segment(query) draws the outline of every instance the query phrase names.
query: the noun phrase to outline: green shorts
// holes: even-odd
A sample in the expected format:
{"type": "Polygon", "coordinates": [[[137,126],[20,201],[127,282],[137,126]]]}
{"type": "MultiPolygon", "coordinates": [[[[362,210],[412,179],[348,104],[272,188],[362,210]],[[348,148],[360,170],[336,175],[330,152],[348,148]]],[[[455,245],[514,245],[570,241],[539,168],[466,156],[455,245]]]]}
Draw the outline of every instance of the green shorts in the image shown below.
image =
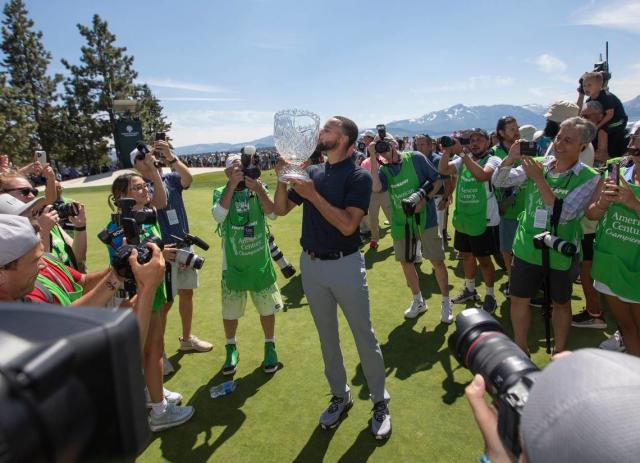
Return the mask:
{"type": "Polygon", "coordinates": [[[247,301],[247,292],[249,292],[253,303],[261,316],[268,316],[273,314],[283,308],[283,303],[281,295],[276,283],[260,291],[238,291],[227,288],[225,280],[222,280],[221,285],[222,307],[222,315],[224,320],[235,320],[241,318],[244,314],[247,301]]]}

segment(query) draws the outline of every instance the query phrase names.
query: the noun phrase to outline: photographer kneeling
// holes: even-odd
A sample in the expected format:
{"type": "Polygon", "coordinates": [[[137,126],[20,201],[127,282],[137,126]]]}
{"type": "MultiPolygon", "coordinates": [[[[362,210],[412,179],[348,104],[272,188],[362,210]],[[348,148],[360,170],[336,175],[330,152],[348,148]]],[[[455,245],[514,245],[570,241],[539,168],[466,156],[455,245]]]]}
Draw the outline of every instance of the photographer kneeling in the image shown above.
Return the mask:
{"type": "Polygon", "coordinates": [[[391,207],[391,232],[396,260],[400,262],[408,285],[413,295],[413,301],[404,314],[405,318],[412,319],[428,309],[420,290],[418,275],[414,265],[416,257],[418,239],[422,244],[422,255],[431,261],[438,284],[443,296],[441,307],[441,320],[445,323],[452,323],[453,317],[449,295],[448,276],[444,261],[444,253],[442,237],[439,233],[433,197],[442,184],[437,171],[421,153],[407,152],[399,153],[396,140],[390,135],[379,129],[379,133],[368,147],[371,162],[372,192],[389,191],[391,207]],[[379,167],[377,158],[378,154],[389,162],[379,167]]]}
{"type": "Polygon", "coordinates": [[[519,216],[513,247],[514,256],[510,279],[511,315],[515,341],[521,349],[528,353],[527,335],[531,319],[529,304],[549,270],[549,292],[553,307],[552,322],[555,340],[555,353],[565,349],[571,321],[571,297],[573,281],[576,276],[572,254],[580,242],[582,234],[580,220],[598,185],[599,177],[596,171],[579,161],[580,154],[591,142],[597,130],[593,124],[579,117],[572,117],[560,123],[560,129],[553,143],[555,154],[544,159],[544,164],[529,156],[521,156],[519,140],[513,144],[507,156],[493,175],[493,185],[504,188],[520,186],[525,190],[526,201],[525,209],[519,216]],[[550,270],[543,267],[543,247],[556,245],[548,250],[550,270]],[[518,168],[511,167],[517,159],[522,163],[518,168]],[[545,232],[549,232],[541,244],[541,234],[545,232]]]}
{"type": "Polygon", "coordinates": [[[265,215],[275,220],[274,204],[267,194],[266,187],[258,179],[260,172],[253,161],[254,146],[244,146],[242,155],[230,155],[227,159],[225,173],[229,179],[226,186],[218,188],[214,191],[212,213],[215,220],[219,225],[217,230],[222,238],[223,255],[221,287],[223,324],[226,338],[226,359],[222,369],[223,375],[233,375],[236,371],[239,358],[235,337],[239,318],[244,315],[249,290],[253,302],[260,315],[260,320],[265,338],[263,367],[264,373],[274,373],[278,368],[278,360],[274,342],[275,312],[283,307],[281,295],[276,283],[276,275],[271,259],[268,241],[268,232],[265,215]]]}
{"type": "MultiPolygon", "coordinates": [[[[114,180],[109,204],[113,211],[116,207],[118,212],[112,215],[112,220],[98,237],[107,245],[110,259],[120,276],[125,276],[125,289],[116,300],[123,298],[126,305],[142,295],[138,293],[140,282],[143,286],[147,283],[134,280],[128,264],[133,254],[144,253],[145,245],[158,254],[157,245],[164,248],[162,252],[165,260],[175,260],[176,247],[163,247],[155,209],[148,207],[151,199],[147,184],[140,174],[128,173],[121,175],[114,180]]],[[[153,296],[148,298],[143,312],[136,312],[141,326],[141,343],[144,353],[144,374],[148,392],[147,405],[151,410],[149,417],[151,431],[158,431],[182,424],[193,416],[194,410],[192,406],[178,407],[183,397],[178,393],[172,392],[163,387],[163,365],[162,358],[164,350],[163,329],[163,307],[166,302],[166,292],[164,278],[161,283],[154,286],[153,296]]]]}

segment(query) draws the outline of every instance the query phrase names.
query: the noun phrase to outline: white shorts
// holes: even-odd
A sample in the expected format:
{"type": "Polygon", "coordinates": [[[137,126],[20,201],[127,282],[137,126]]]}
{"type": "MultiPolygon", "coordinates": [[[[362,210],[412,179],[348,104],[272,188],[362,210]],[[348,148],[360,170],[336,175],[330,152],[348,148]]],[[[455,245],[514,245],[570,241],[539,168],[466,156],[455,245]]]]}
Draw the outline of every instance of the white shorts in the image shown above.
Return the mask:
{"type": "Polygon", "coordinates": [[[171,280],[167,282],[167,292],[171,287],[171,299],[175,299],[176,295],[178,294],[178,290],[185,289],[196,289],[199,285],[198,271],[192,268],[183,269],[178,265],[172,262],[166,261],[167,274],[166,277],[170,275],[171,280]]]}
{"type": "Polygon", "coordinates": [[[597,291],[606,295],[612,296],[617,298],[623,302],[627,303],[636,304],[640,304],[640,301],[635,301],[624,298],[617,295],[605,284],[599,281],[594,280],[593,286],[597,291]]]}

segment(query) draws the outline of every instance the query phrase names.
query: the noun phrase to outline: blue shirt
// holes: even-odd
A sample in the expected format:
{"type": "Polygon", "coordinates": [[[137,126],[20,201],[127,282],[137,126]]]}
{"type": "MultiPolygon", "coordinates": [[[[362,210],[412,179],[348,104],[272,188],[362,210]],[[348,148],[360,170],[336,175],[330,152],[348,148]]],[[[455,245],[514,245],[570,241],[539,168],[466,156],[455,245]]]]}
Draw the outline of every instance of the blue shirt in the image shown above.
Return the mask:
{"type": "MultiPolygon", "coordinates": [[[[422,185],[427,181],[434,182],[440,178],[437,168],[420,152],[411,152],[411,159],[418,178],[419,184],[422,185]]],[[[426,228],[430,228],[437,225],[437,219],[434,199],[430,198],[425,205],[427,211],[426,224],[426,228]]],[[[385,165],[391,176],[398,175],[401,169],[401,163],[391,163],[385,165]]],[[[382,187],[382,191],[387,191],[388,187],[386,176],[379,170],[379,176],[382,187]]]]}
{"type": "MultiPolygon", "coordinates": [[[[330,204],[341,209],[356,207],[367,213],[372,189],[372,180],[369,172],[355,164],[350,157],[335,164],[325,163],[310,166],[305,169],[314,183],[316,191],[330,204]]],[[[297,205],[303,204],[302,234],[300,242],[303,249],[318,253],[341,252],[350,252],[358,249],[361,243],[358,226],[352,235],[346,236],[326,220],[318,210],[308,201],[304,199],[292,189],[288,193],[288,198],[297,205]]]]}
{"type": "MultiPolygon", "coordinates": [[[[165,244],[172,244],[176,242],[170,235],[174,235],[182,238],[189,232],[189,228],[187,215],[182,196],[183,189],[180,175],[176,172],[170,172],[170,173],[162,175],[162,179],[167,197],[167,208],[157,210],[158,221],[160,228],[163,240],[165,244]]],[[[151,194],[153,195],[153,185],[147,180],[151,194]]]]}

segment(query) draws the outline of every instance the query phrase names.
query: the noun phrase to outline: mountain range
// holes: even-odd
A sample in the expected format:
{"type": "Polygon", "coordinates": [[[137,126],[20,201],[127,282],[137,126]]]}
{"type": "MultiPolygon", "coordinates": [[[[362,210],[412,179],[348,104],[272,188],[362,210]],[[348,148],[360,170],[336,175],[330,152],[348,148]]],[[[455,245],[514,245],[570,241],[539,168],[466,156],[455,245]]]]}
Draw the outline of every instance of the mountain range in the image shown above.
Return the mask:
{"type": "MultiPolygon", "coordinates": [[[[396,137],[413,136],[419,133],[427,133],[434,136],[449,134],[456,130],[464,128],[483,128],[489,131],[494,130],[496,122],[499,118],[508,115],[514,116],[520,125],[531,124],[540,129],[544,128],[546,106],[534,104],[520,106],[508,105],[468,106],[458,104],[448,108],[428,113],[418,118],[393,121],[386,123],[387,130],[396,137]]],[[[274,146],[272,135],[241,143],[232,144],[228,143],[216,143],[189,145],[176,148],[177,155],[208,153],[219,151],[231,152],[240,150],[243,145],[252,144],[259,148],[266,148],[274,146]]],[[[640,95],[624,103],[625,109],[631,121],[640,120],[640,95]]]]}

